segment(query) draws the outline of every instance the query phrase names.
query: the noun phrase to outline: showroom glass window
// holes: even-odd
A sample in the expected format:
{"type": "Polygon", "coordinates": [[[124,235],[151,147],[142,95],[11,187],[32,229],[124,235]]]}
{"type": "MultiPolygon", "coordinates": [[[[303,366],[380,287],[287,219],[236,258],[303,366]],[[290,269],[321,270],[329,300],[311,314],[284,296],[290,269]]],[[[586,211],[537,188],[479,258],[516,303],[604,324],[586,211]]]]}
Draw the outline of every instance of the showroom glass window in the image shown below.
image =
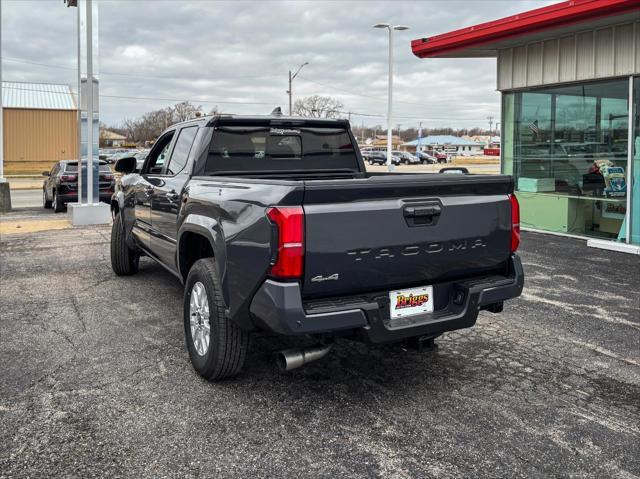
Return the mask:
{"type": "Polygon", "coordinates": [[[631,222],[631,228],[630,242],[636,245],[640,245],[640,77],[635,77],[633,89],[634,106],[633,115],[633,130],[632,143],[633,153],[632,160],[634,181],[632,182],[633,188],[631,202],[631,210],[629,215],[631,222]]]}
{"type": "Polygon", "coordinates": [[[518,197],[523,204],[524,216],[523,224],[532,228],[618,240],[624,240],[626,207],[629,119],[629,77],[618,80],[554,86],[507,94],[504,113],[513,115],[513,142],[510,153],[505,151],[505,162],[511,160],[512,165],[505,165],[505,170],[511,169],[515,178],[518,197]]]}

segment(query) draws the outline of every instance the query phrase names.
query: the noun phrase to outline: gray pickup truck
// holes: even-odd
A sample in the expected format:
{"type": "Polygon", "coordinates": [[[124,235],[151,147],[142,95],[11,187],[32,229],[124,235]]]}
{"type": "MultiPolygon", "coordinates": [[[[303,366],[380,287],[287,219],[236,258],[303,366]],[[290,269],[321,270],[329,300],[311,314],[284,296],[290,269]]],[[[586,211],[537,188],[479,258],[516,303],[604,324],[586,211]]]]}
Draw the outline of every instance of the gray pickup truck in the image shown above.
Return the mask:
{"type": "Polygon", "coordinates": [[[137,273],[140,255],[151,257],[179,279],[185,286],[183,310],[186,345],[195,370],[210,381],[233,376],[241,370],[253,330],[315,339],[313,347],[282,351],[277,358],[282,368],[291,369],[327,354],[335,337],[378,343],[432,339],[444,332],[474,326],[480,309],[500,313],[504,301],[521,294],[524,279],[520,258],[515,254],[520,238],[518,206],[511,176],[493,175],[386,173],[367,173],[348,121],[271,116],[217,116],[200,118],[172,126],[159,137],[140,170],[134,158],[119,159],[115,170],[122,173],[111,202],[114,219],[111,240],[111,265],[117,276],[137,273]]]}

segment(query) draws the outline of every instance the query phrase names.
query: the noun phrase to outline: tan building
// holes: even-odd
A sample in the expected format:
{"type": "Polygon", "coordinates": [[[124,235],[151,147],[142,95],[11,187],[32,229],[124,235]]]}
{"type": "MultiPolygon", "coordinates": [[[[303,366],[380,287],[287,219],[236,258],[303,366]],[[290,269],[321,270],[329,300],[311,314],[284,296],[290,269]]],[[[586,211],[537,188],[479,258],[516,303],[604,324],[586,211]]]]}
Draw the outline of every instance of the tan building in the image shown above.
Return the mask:
{"type": "Polygon", "coordinates": [[[68,85],[40,83],[10,82],[4,81],[2,86],[3,124],[4,134],[3,148],[5,167],[5,175],[39,173],[50,168],[55,161],[77,158],[77,107],[74,95],[68,85]]]}
{"type": "MultiPolygon", "coordinates": [[[[387,135],[377,135],[369,147],[382,147],[387,148],[387,135]]],[[[394,150],[398,150],[403,141],[399,136],[393,135],[391,139],[392,139],[392,147],[394,150]]]]}
{"type": "Polygon", "coordinates": [[[100,147],[115,148],[119,148],[124,146],[127,140],[126,136],[121,135],[115,132],[108,130],[100,130],[100,147]]]}

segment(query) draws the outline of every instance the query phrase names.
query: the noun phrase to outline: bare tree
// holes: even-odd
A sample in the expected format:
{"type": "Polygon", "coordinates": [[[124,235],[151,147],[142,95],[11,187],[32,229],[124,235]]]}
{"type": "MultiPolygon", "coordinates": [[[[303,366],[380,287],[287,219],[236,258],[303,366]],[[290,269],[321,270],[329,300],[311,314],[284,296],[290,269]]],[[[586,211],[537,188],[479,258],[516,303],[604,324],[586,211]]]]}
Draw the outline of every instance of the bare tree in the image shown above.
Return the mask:
{"type": "Polygon", "coordinates": [[[185,121],[196,117],[196,112],[202,113],[202,106],[200,105],[196,106],[187,101],[176,104],[170,108],[172,118],[174,123],[185,121]]]}
{"type": "Polygon", "coordinates": [[[326,96],[313,95],[296,101],[293,108],[293,114],[304,117],[319,118],[336,118],[340,116],[343,105],[340,101],[334,98],[326,96]]]}

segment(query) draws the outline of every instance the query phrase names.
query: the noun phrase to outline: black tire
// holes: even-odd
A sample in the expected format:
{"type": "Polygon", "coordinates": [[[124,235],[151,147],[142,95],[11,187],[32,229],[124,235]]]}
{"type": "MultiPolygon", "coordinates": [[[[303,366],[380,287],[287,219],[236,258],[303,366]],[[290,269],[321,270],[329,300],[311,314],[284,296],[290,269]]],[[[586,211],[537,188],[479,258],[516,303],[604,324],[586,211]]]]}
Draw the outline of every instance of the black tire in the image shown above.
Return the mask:
{"type": "Polygon", "coordinates": [[[195,262],[190,270],[185,284],[184,303],[183,313],[186,344],[193,367],[198,373],[209,381],[213,381],[233,377],[240,372],[244,364],[249,342],[249,333],[239,327],[225,316],[225,308],[222,296],[215,262],[213,258],[204,258],[195,262]],[[195,284],[200,282],[205,288],[209,312],[209,340],[208,347],[202,356],[198,353],[191,330],[191,312],[190,305],[192,292],[195,284]]]}
{"type": "Polygon", "coordinates": [[[58,213],[64,211],[64,207],[65,207],[64,203],[58,201],[58,196],[55,190],[53,190],[53,195],[52,206],[53,208],[55,213],[58,213]]]}
{"type": "Polygon", "coordinates": [[[371,160],[368,161],[369,165],[374,165],[374,162],[371,160]]]}
{"type": "Polygon", "coordinates": [[[117,276],[127,276],[132,275],[138,272],[139,262],[139,252],[128,247],[125,240],[125,232],[122,217],[118,213],[113,222],[111,236],[111,245],[110,249],[111,255],[111,263],[112,269],[117,276]]]}
{"type": "Polygon", "coordinates": [[[52,201],[51,201],[47,199],[46,191],[47,190],[43,189],[43,207],[46,209],[51,209],[52,207],[52,201]]]}

